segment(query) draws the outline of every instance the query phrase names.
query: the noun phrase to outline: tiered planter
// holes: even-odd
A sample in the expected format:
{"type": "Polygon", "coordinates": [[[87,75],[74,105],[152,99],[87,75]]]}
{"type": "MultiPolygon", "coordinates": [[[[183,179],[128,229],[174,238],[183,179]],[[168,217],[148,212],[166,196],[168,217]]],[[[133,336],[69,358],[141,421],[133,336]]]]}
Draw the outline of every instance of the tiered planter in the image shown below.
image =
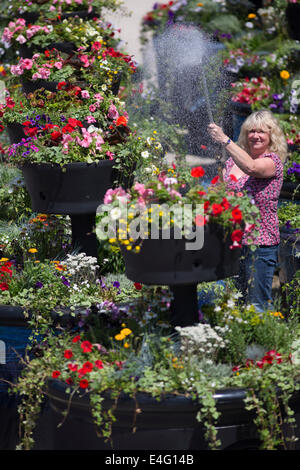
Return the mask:
{"type": "Polygon", "coordinates": [[[223,228],[216,224],[207,224],[204,228],[204,246],[199,250],[186,250],[187,240],[183,239],[158,240],[150,239],[143,240],[140,253],[136,254],[121,248],[125,263],[126,275],[130,280],[150,285],[169,285],[173,291],[174,299],[172,306],[171,323],[176,326],[187,326],[199,322],[198,309],[197,284],[204,281],[213,281],[225,279],[238,273],[240,250],[231,250],[229,247],[231,243],[230,237],[225,235],[223,228]]]}

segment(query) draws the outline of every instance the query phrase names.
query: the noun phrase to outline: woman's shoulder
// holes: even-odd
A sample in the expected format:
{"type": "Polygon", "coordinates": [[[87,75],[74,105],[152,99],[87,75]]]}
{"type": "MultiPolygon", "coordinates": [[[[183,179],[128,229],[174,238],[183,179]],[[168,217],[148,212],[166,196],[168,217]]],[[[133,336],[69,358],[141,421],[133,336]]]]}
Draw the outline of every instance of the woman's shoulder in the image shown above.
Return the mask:
{"type": "Polygon", "coordinates": [[[269,152],[265,154],[264,153],[263,158],[270,158],[274,161],[276,168],[276,176],[281,176],[283,171],[283,164],[281,159],[278,154],[277,154],[274,152],[269,152]]]}

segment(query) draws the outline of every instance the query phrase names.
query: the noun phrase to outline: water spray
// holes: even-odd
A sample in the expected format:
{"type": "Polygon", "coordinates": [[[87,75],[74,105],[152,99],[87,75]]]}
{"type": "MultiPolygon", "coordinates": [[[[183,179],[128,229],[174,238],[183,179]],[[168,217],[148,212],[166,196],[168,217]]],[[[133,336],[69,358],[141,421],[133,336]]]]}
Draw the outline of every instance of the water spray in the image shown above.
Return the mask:
{"type": "MultiPolygon", "coordinates": [[[[203,67],[201,67],[201,71],[203,86],[207,111],[210,123],[214,123],[214,121],[211,107],[210,102],[207,84],[205,73],[203,67]]],[[[222,170],[222,166],[220,164],[218,168],[218,173],[221,180],[223,180],[222,170]]],[[[221,149],[222,155],[222,160],[224,161],[226,157],[226,153],[224,148],[223,145],[221,149]]],[[[220,160],[220,157],[216,156],[217,159],[220,160]]]]}

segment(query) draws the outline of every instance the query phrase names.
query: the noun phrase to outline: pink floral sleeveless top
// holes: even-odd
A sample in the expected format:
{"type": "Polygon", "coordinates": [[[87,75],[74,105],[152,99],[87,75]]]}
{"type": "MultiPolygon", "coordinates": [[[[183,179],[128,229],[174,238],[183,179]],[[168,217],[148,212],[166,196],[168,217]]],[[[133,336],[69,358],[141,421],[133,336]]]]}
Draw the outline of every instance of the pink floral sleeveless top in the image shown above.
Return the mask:
{"type": "MultiPolygon", "coordinates": [[[[277,212],[279,196],[283,181],[283,165],[279,157],[273,153],[263,155],[259,158],[269,157],[274,161],[276,168],[276,173],[274,177],[268,178],[258,178],[246,175],[240,177],[237,181],[233,181],[229,175],[234,162],[231,157],[226,161],[225,168],[224,180],[229,190],[247,193],[254,201],[260,212],[260,217],[258,221],[259,237],[253,242],[257,245],[266,245],[270,246],[279,244],[280,240],[280,236],[278,218],[277,212]]],[[[242,244],[247,245],[246,239],[242,239],[242,244]]]]}

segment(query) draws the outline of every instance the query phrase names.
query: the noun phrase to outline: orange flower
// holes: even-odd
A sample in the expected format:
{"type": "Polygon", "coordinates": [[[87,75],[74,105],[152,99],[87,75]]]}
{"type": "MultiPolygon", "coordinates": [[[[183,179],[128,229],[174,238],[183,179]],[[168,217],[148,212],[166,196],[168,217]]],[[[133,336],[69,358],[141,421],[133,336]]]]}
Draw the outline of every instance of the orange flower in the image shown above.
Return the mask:
{"type": "Polygon", "coordinates": [[[116,122],[116,125],[119,126],[121,125],[126,126],[128,121],[127,120],[125,116],[119,116],[116,122]]]}

